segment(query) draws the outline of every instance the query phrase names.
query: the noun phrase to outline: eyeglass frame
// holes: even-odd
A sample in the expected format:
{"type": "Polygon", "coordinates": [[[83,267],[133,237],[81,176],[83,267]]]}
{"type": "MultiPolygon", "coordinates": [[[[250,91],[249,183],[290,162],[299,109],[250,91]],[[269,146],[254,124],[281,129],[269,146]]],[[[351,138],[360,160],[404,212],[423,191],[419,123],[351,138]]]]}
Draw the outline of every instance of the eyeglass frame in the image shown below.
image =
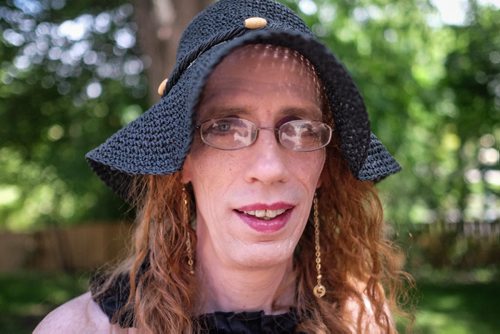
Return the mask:
{"type": "Polygon", "coordinates": [[[325,147],[331,142],[333,135],[334,130],[332,126],[322,121],[309,120],[299,119],[295,119],[285,122],[281,124],[277,127],[260,127],[252,121],[243,118],[237,117],[221,117],[219,118],[213,118],[205,120],[196,125],[195,128],[200,130],[200,137],[203,143],[209,146],[220,150],[231,151],[239,150],[253,145],[257,141],[260,130],[270,130],[274,131],[276,140],[280,145],[289,150],[295,152],[312,152],[321,149],[325,147]],[[253,140],[251,140],[250,144],[233,148],[223,148],[215,145],[206,140],[205,136],[203,134],[203,125],[210,122],[221,121],[221,120],[229,119],[243,121],[244,124],[250,124],[250,134],[256,133],[253,140]],[[312,123],[318,123],[325,127],[328,131],[328,139],[325,143],[318,147],[313,149],[300,149],[296,150],[286,146],[281,141],[280,131],[282,127],[289,123],[301,121],[312,123]]]}

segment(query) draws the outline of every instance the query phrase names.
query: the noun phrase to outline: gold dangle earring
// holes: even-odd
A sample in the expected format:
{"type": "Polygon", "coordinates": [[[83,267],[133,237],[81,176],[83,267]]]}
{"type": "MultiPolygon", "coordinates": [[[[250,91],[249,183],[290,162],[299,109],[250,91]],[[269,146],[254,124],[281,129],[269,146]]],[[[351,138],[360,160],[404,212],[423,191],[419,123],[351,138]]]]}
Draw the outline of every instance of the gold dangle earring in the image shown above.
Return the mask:
{"type": "Polygon", "coordinates": [[[321,269],[321,257],[320,240],[319,219],[319,215],[317,194],[315,193],[313,201],[313,218],[314,226],[315,248],[315,257],[317,276],[317,283],[313,290],[314,295],[318,298],[322,298],[326,293],[326,289],[324,285],[322,285],[321,278],[322,280],[321,269]]]}
{"type": "Polygon", "coordinates": [[[182,190],[182,199],[184,208],[183,212],[184,217],[183,218],[184,222],[186,225],[186,247],[188,260],[189,272],[192,275],[194,275],[194,264],[192,248],[191,241],[189,233],[189,228],[190,224],[189,219],[189,205],[187,191],[185,187],[183,185],[182,190]]]}

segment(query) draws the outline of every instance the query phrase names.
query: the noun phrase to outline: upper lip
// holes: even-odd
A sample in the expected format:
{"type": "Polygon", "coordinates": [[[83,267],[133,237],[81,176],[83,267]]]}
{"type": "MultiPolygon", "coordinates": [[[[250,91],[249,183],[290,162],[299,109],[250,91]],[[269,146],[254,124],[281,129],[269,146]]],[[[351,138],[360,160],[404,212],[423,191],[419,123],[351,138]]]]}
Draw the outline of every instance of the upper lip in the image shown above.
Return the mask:
{"type": "Polygon", "coordinates": [[[269,204],[261,203],[256,203],[243,206],[236,209],[236,210],[241,211],[246,211],[267,210],[286,210],[290,209],[294,207],[294,205],[288,203],[282,202],[277,202],[269,204]]]}

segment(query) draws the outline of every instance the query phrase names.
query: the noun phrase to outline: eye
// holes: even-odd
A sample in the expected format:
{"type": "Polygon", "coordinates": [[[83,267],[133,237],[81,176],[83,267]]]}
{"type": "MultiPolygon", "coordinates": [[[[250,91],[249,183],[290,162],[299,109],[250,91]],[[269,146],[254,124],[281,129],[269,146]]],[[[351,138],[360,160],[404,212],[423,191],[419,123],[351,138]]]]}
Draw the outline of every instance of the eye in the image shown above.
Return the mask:
{"type": "Polygon", "coordinates": [[[300,132],[299,132],[302,137],[306,137],[307,136],[312,137],[316,137],[318,132],[316,128],[313,124],[309,123],[302,123],[300,126],[300,132]]]}
{"type": "Polygon", "coordinates": [[[221,134],[224,133],[230,132],[232,128],[232,122],[229,120],[219,120],[212,125],[210,129],[212,132],[221,133],[221,134]]]}
{"type": "Polygon", "coordinates": [[[238,118],[222,118],[213,120],[212,120],[202,124],[201,128],[203,133],[207,136],[225,136],[232,135],[242,132],[246,128],[245,124],[243,120],[238,118]]]}
{"type": "Polygon", "coordinates": [[[295,116],[286,116],[278,121],[275,126],[276,128],[280,128],[283,125],[289,122],[296,121],[296,120],[300,120],[300,118],[295,116]]]}
{"type": "Polygon", "coordinates": [[[293,120],[290,120],[282,124],[280,128],[281,131],[288,134],[288,135],[292,135],[301,137],[314,136],[318,133],[317,129],[315,125],[312,121],[297,119],[293,120]]]}
{"type": "Polygon", "coordinates": [[[214,119],[206,121],[200,125],[201,137],[204,143],[210,146],[224,150],[232,150],[242,148],[251,145],[255,140],[257,131],[255,125],[250,121],[238,118],[222,118],[218,119],[214,119]]]}
{"type": "Polygon", "coordinates": [[[221,136],[233,133],[236,129],[238,127],[237,123],[238,119],[225,118],[227,119],[221,119],[215,120],[207,127],[206,132],[210,133],[210,135],[214,135],[221,136]]]}

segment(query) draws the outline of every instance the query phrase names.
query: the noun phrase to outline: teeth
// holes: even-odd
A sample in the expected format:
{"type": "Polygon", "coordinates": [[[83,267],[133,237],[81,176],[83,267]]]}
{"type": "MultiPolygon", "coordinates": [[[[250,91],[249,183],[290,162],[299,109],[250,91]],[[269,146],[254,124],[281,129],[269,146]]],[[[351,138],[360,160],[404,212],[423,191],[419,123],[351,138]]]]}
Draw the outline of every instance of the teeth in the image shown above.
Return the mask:
{"type": "Polygon", "coordinates": [[[268,220],[272,219],[280,215],[286,211],[285,209],[280,209],[276,210],[258,210],[242,211],[246,214],[249,215],[254,216],[261,219],[268,220]]]}

